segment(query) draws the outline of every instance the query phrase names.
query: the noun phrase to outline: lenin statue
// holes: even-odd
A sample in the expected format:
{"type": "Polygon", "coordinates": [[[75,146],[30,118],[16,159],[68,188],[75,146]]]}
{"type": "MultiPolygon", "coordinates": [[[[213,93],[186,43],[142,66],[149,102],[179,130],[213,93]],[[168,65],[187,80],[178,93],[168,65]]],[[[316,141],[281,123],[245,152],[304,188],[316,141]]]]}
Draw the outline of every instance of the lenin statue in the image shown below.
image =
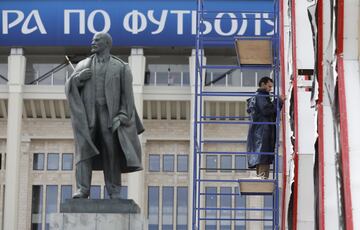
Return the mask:
{"type": "Polygon", "coordinates": [[[142,170],[141,159],[141,147],[138,135],[144,131],[143,126],[139,118],[135,108],[132,84],[132,75],[128,64],[109,53],[112,45],[112,37],[107,33],[96,33],[92,39],[91,48],[92,55],[78,63],[73,73],[66,83],[65,88],[66,94],[69,104],[74,135],[75,148],[76,176],[76,181],[77,191],[73,194],[73,198],[89,198],[90,192],[92,170],[103,170],[106,188],[111,199],[115,199],[120,198],[121,177],[121,173],[127,173],[142,170]]]}

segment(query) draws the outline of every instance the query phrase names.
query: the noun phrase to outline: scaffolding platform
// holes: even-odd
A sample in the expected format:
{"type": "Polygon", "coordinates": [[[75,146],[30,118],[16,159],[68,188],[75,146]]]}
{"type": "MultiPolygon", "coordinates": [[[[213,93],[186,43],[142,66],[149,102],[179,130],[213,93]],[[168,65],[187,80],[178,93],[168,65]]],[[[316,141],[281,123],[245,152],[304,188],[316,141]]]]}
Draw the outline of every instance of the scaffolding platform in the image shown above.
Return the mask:
{"type": "Polygon", "coordinates": [[[238,59],[239,65],[273,65],[273,58],[272,43],[271,39],[258,37],[256,38],[236,39],[235,42],[236,51],[238,59]]]}
{"type": "Polygon", "coordinates": [[[239,191],[241,195],[272,195],[274,191],[275,187],[274,182],[272,181],[263,181],[259,179],[259,181],[239,181],[239,191]]]}

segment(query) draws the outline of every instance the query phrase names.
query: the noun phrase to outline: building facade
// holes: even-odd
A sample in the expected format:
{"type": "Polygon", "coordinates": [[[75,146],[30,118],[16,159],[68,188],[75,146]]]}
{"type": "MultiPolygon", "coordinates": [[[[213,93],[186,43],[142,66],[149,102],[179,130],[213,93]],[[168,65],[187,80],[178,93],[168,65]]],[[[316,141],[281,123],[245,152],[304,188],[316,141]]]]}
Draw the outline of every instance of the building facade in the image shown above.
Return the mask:
{"type": "MultiPolygon", "coordinates": [[[[135,102],[139,114],[142,118],[146,132],[140,136],[144,171],[123,175],[123,197],[134,199],[141,208],[149,229],[169,230],[174,229],[191,229],[193,172],[193,127],[195,56],[192,26],[194,3],[190,1],[178,1],[172,4],[161,1],[155,1],[154,11],[144,0],[145,7],[132,10],[122,2],[106,1],[109,5],[102,9],[98,1],[88,1],[90,6],[79,7],[80,1],[75,1],[60,10],[64,20],[64,28],[52,28],[57,23],[45,21],[47,14],[59,11],[38,7],[16,7],[12,1],[6,1],[1,8],[3,24],[2,33],[5,39],[0,50],[0,229],[6,230],[11,229],[49,229],[49,214],[59,212],[61,203],[75,191],[74,161],[74,145],[69,110],[64,91],[64,83],[71,74],[73,65],[89,54],[89,46],[93,32],[104,30],[114,20],[112,7],[122,8],[123,31],[117,32],[113,30],[114,22],[109,30],[114,39],[113,54],[128,62],[132,70],[135,102]],[[60,39],[51,33],[54,29],[62,32],[60,39]],[[86,22],[83,34],[82,16],[86,22]],[[173,19],[166,21],[166,16],[172,15],[173,19]],[[176,31],[172,31],[171,25],[176,25],[176,31]],[[70,58],[71,64],[64,57],[70,58]],[[143,28],[146,20],[148,26],[143,28]],[[24,40],[27,32],[28,38],[24,40]]],[[[211,90],[226,90],[255,92],[258,81],[262,76],[271,76],[271,72],[264,70],[225,71],[216,69],[207,72],[204,84],[211,90]]],[[[246,156],[214,155],[205,156],[206,166],[205,170],[208,178],[226,177],[230,179],[249,177],[254,173],[247,169],[246,156]]],[[[209,151],[246,151],[247,125],[213,125],[209,124],[205,126],[208,140],[222,138],[230,140],[242,140],[239,144],[208,144],[203,148],[209,151]]],[[[205,114],[211,116],[247,117],[245,98],[231,97],[225,100],[221,98],[209,98],[205,100],[205,114]]],[[[271,207],[272,198],[208,195],[203,199],[207,207],[271,207]]],[[[207,64],[237,65],[236,53],[233,47],[220,48],[210,47],[204,51],[207,64]]],[[[208,221],[205,229],[272,229],[266,222],[250,223],[243,221],[208,221]]],[[[219,211],[207,211],[206,216],[251,217],[271,217],[271,212],[219,211]]],[[[108,198],[104,184],[102,172],[93,172],[91,198],[108,198]]],[[[210,192],[238,192],[238,186],[224,187],[215,185],[205,189],[210,192]]],[[[218,33],[224,31],[214,22],[212,30],[218,33]]],[[[52,6],[60,1],[50,1],[45,5],[52,6]]],[[[269,24],[264,17],[264,26],[269,24]]],[[[239,25],[237,32],[244,28],[239,25]]],[[[254,30],[249,27],[247,33],[254,30]]]]}

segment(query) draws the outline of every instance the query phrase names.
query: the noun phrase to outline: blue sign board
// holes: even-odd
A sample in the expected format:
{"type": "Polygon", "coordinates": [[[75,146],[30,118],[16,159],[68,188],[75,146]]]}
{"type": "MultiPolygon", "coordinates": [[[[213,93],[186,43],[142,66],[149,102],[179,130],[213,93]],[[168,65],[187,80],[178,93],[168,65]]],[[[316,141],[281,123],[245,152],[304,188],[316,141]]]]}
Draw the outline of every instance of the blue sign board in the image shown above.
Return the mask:
{"type": "MultiPolygon", "coordinates": [[[[194,46],[196,31],[196,1],[184,0],[167,1],[163,0],[128,0],[124,1],[106,0],[90,0],[86,1],[76,0],[71,1],[67,0],[57,1],[53,0],[43,1],[37,0],[19,1],[2,0],[0,4],[0,46],[87,46],[95,32],[109,32],[113,37],[113,46],[194,46]]],[[[205,0],[205,8],[208,12],[201,28],[202,32],[210,36],[221,36],[225,37],[242,36],[268,36],[274,34],[274,15],[269,12],[273,11],[273,1],[265,0],[239,1],[229,0],[205,0]]]]}

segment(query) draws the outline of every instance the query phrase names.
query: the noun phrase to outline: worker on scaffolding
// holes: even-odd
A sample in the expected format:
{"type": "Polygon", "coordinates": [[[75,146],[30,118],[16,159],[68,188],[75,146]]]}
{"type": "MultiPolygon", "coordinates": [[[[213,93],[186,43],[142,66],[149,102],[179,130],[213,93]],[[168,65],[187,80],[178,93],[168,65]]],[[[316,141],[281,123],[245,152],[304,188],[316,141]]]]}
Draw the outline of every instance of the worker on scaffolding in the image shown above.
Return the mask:
{"type": "MultiPolygon", "coordinates": [[[[270,164],[273,162],[276,139],[276,124],[262,124],[252,123],[249,128],[247,140],[247,152],[252,153],[248,155],[248,168],[256,168],[257,177],[264,179],[269,179],[270,164]],[[258,154],[261,152],[265,153],[267,154],[258,154]]],[[[266,76],[261,78],[258,84],[259,87],[255,96],[247,100],[247,112],[250,114],[252,122],[275,122],[277,113],[277,105],[279,105],[279,111],[281,110],[283,102],[285,99],[284,95],[280,97],[279,103],[278,104],[277,99],[271,100],[270,94],[273,88],[273,80],[266,76]]]]}

